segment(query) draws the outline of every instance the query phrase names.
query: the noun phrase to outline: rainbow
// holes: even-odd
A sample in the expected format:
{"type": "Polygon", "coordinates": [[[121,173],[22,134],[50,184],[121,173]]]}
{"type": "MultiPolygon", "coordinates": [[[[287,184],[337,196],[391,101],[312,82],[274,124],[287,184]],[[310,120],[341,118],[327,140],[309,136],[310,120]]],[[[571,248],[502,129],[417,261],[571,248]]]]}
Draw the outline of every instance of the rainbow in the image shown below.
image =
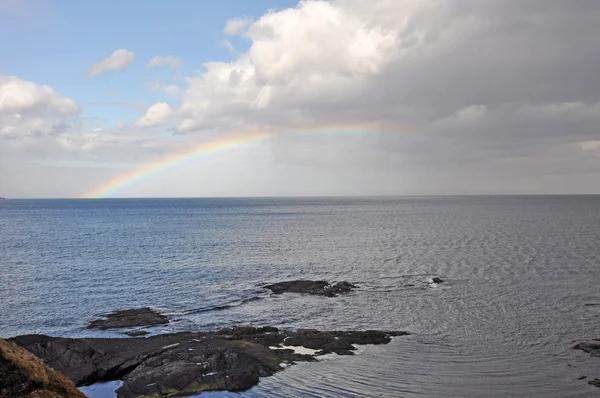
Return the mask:
{"type": "MultiPolygon", "coordinates": [[[[80,197],[89,199],[110,197],[124,189],[160,173],[183,166],[207,156],[226,152],[238,148],[248,146],[269,140],[277,136],[335,135],[361,135],[388,132],[394,131],[388,127],[369,125],[362,125],[358,126],[332,126],[316,129],[299,130],[276,134],[269,132],[250,133],[234,135],[204,143],[184,152],[167,155],[152,163],[141,166],[131,171],[119,175],[84,194],[80,197]]],[[[412,129],[404,126],[402,130],[412,129]]]]}

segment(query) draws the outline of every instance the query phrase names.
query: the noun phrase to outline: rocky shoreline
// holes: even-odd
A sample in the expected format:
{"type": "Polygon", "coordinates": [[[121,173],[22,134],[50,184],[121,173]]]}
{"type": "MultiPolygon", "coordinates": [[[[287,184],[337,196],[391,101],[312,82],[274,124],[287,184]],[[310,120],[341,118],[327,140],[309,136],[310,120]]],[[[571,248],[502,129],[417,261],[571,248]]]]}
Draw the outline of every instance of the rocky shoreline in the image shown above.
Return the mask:
{"type": "MultiPolygon", "coordinates": [[[[132,338],[64,338],[41,335],[23,335],[0,341],[0,397],[16,396],[30,398],[83,397],[74,386],[86,386],[101,382],[123,381],[116,393],[119,398],[180,396],[195,395],[205,391],[243,391],[255,386],[261,378],[270,376],[297,362],[310,362],[325,354],[352,355],[359,345],[387,344],[395,337],[410,334],[403,331],[321,331],[312,329],[284,330],[272,327],[237,326],[210,332],[184,332],[132,338]]],[[[153,326],[169,323],[168,317],[150,308],[141,308],[113,312],[88,324],[88,328],[102,329],[153,326]]],[[[600,338],[578,343],[572,348],[600,358],[600,338]]],[[[591,385],[600,387],[600,379],[580,375],[579,380],[584,380],[591,385]]],[[[137,335],[150,332],[138,329],[122,333],[137,335]]]]}
{"type": "MultiPolygon", "coordinates": [[[[12,338],[6,343],[16,347],[21,347],[38,358],[55,371],[63,374],[78,387],[95,383],[122,380],[123,384],[116,391],[119,398],[175,396],[195,395],[202,392],[219,390],[236,391],[246,390],[257,384],[260,378],[270,376],[297,362],[317,361],[317,357],[328,354],[352,355],[358,345],[389,343],[393,337],[407,335],[404,331],[350,331],[280,330],[274,327],[237,326],[212,332],[183,332],[140,337],[150,333],[146,328],[169,324],[169,318],[155,310],[146,307],[115,311],[88,322],[87,328],[100,330],[125,329],[121,332],[134,338],[65,338],[42,335],[25,335],[12,338]]],[[[295,280],[263,286],[274,294],[293,293],[332,297],[352,292],[357,287],[347,282],[330,283],[326,281],[295,280]]]]}
{"type": "Polygon", "coordinates": [[[388,344],[393,337],[409,334],[401,331],[327,331],[309,330],[285,331],[272,327],[235,327],[212,332],[162,334],[144,338],[61,338],[42,335],[26,335],[9,339],[43,360],[48,366],[62,373],[79,386],[108,381],[123,380],[123,384],[117,391],[118,397],[127,398],[149,396],[182,396],[217,390],[238,391],[245,390],[257,384],[259,379],[283,370],[285,366],[303,361],[314,361],[319,356],[332,353],[340,355],[352,355],[357,345],[372,344],[388,344]],[[297,350],[300,346],[309,350],[297,350]]]}

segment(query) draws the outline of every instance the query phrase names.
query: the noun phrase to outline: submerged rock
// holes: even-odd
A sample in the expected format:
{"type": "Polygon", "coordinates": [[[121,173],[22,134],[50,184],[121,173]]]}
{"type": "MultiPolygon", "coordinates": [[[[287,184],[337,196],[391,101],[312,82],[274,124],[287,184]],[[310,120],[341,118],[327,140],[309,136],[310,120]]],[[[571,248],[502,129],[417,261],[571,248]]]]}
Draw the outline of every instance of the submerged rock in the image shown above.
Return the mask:
{"type": "Polygon", "coordinates": [[[581,350],[588,353],[593,356],[598,357],[600,357],[600,343],[597,339],[593,339],[591,340],[586,342],[582,342],[574,346],[573,349],[576,349],[581,350]]]}
{"type": "Polygon", "coordinates": [[[298,293],[316,295],[321,296],[334,297],[340,294],[350,292],[357,287],[348,282],[344,281],[332,285],[326,281],[295,280],[293,281],[289,281],[281,282],[264,286],[264,288],[271,290],[274,294],[291,293],[298,293]]]}
{"type": "Polygon", "coordinates": [[[354,344],[388,344],[392,337],[409,334],[404,332],[361,331],[355,332],[322,332],[315,330],[281,331],[272,327],[235,327],[209,333],[183,333],[167,334],[143,338],[72,339],[35,335],[19,336],[12,340],[40,357],[50,366],[62,372],[78,385],[121,379],[125,382],[117,391],[119,397],[162,396],[189,395],[211,390],[239,391],[247,389],[258,383],[260,377],[269,376],[283,369],[282,364],[303,361],[315,361],[315,356],[331,353],[350,355],[355,349],[354,344]],[[316,351],[311,355],[295,352],[290,346],[302,346],[316,351]]]}
{"type": "Polygon", "coordinates": [[[169,323],[168,317],[159,313],[156,311],[149,308],[140,308],[136,309],[130,309],[118,311],[115,311],[105,316],[105,319],[97,319],[90,322],[87,327],[89,329],[98,329],[102,330],[116,328],[138,327],[160,325],[169,323]]]}
{"type": "Polygon", "coordinates": [[[47,366],[44,362],[26,350],[12,342],[6,340],[0,339],[0,397],[45,398],[85,398],[85,395],[76,388],[72,381],[68,379],[63,375],[47,366]]]}
{"type": "MultiPolygon", "coordinates": [[[[581,350],[595,357],[600,357],[600,339],[595,338],[588,341],[579,343],[574,346],[573,349],[581,350]]],[[[598,387],[600,387],[600,379],[597,378],[592,380],[588,381],[588,384],[598,387]]],[[[579,380],[586,378],[584,377],[580,377],[579,380]]]]}

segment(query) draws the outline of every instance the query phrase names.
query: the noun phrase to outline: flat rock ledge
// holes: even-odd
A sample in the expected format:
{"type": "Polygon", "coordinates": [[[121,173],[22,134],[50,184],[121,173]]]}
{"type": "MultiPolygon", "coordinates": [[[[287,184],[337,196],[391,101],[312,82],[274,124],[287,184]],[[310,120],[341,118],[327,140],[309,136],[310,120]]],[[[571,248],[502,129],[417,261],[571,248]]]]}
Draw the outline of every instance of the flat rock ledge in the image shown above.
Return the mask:
{"type": "Polygon", "coordinates": [[[273,327],[254,328],[249,326],[223,329],[217,332],[179,333],[158,335],[144,338],[88,338],[78,339],[33,335],[18,336],[11,340],[37,356],[54,369],[61,372],[77,385],[84,385],[121,379],[125,383],[116,391],[119,398],[142,397],[164,397],[192,395],[205,391],[217,390],[240,391],[248,389],[258,383],[260,377],[270,376],[283,369],[286,365],[301,361],[315,361],[317,356],[332,353],[343,355],[352,355],[356,345],[371,344],[388,344],[393,336],[407,335],[407,332],[362,331],[335,331],[325,332],[314,330],[281,331],[273,327]],[[310,350],[297,350],[293,347],[304,347],[310,350]]]}
{"type": "Polygon", "coordinates": [[[103,330],[117,328],[123,328],[149,326],[163,325],[169,323],[168,317],[150,308],[145,308],[129,309],[125,310],[115,311],[104,316],[104,319],[98,319],[90,321],[87,327],[89,329],[96,329],[103,330]]]}
{"type": "Polygon", "coordinates": [[[265,288],[271,290],[274,294],[291,293],[309,294],[313,295],[331,297],[335,297],[341,294],[350,292],[357,287],[349,282],[344,281],[333,284],[327,281],[296,280],[292,280],[263,286],[265,288]]]}

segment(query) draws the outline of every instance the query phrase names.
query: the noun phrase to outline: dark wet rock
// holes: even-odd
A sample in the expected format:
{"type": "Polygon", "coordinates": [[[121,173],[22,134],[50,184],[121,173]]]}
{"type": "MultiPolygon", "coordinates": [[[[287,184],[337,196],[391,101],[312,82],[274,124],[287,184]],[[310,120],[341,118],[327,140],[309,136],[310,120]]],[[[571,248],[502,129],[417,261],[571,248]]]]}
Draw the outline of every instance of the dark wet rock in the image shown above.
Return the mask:
{"type": "Polygon", "coordinates": [[[270,326],[263,327],[241,326],[236,326],[238,327],[220,329],[216,334],[221,335],[244,336],[249,336],[261,334],[278,333],[279,329],[275,327],[268,327],[270,326]]]}
{"type": "Polygon", "coordinates": [[[62,372],[78,385],[121,379],[125,381],[118,391],[118,397],[162,396],[189,395],[211,390],[242,391],[258,383],[260,377],[269,376],[283,369],[282,362],[315,361],[315,356],[297,353],[288,346],[303,346],[317,351],[316,355],[331,353],[349,356],[361,344],[388,344],[392,337],[408,334],[406,332],[356,331],[342,331],[322,332],[315,330],[281,331],[276,328],[240,326],[209,333],[178,333],[139,338],[72,339],[35,335],[19,336],[12,340],[41,358],[51,367],[62,372]]]}
{"type": "Polygon", "coordinates": [[[588,353],[593,356],[598,357],[600,357],[600,341],[594,340],[589,340],[591,341],[583,342],[579,343],[573,347],[574,349],[581,350],[588,353]]]}
{"type": "Polygon", "coordinates": [[[59,338],[41,335],[27,335],[13,338],[14,341],[42,359],[48,365],[54,369],[60,371],[77,385],[88,385],[100,381],[116,380],[125,376],[138,366],[154,352],[160,351],[161,347],[175,342],[175,339],[165,338],[154,339],[150,338],[96,339],[79,339],[59,338]]]}
{"type": "Polygon", "coordinates": [[[118,391],[119,397],[136,397],[156,394],[169,396],[173,394],[180,395],[188,395],[210,390],[220,390],[239,391],[247,389],[258,383],[260,376],[269,376],[280,370],[280,360],[273,350],[258,344],[254,344],[241,340],[228,340],[211,336],[198,341],[188,340],[168,350],[164,350],[142,362],[139,366],[124,378],[124,384],[118,391]]]}
{"type": "Polygon", "coordinates": [[[596,387],[600,387],[600,379],[596,378],[596,379],[590,381],[587,383],[596,387]]]}
{"type": "Polygon", "coordinates": [[[432,278],[431,279],[431,283],[438,284],[442,283],[445,281],[438,277],[434,277],[432,278]]]}
{"type": "Polygon", "coordinates": [[[404,332],[359,331],[352,331],[344,332],[340,331],[328,332],[322,332],[315,330],[301,330],[296,333],[284,339],[283,343],[287,346],[301,346],[312,349],[317,350],[319,355],[323,354],[334,353],[342,355],[351,355],[355,349],[354,344],[358,345],[373,344],[386,344],[391,341],[391,337],[408,334],[404,332]]]}
{"type": "Polygon", "coordinates": [[[140,330],[135,330],[126,332],[122,333],[124,334],[131,337],[138,337],[148,335],[149,333],[148,331],[140,330]]]}
{"type": "Polygon", "coordinates": [[[587,378],[588,377],[584,375],[580,375],[582,376],[578,377],[578,380],[583,380],[587,378]]]}
{"type": "Polygon", "coordinates": [[[293,281],[289,281],[281,282],[264,286],[264,288],[271,290],[274,294],[291,293],[298,293],[307,294],[330,297],[334,297],[341,294],[350,292],[357,287],[346,281],[339,282],[332,285],[326,281],[295,280],[293,281]]]}
{"type": "Polygon", "coordinates": [[[116,311],[106,315],[104,319],[98,319],[90,322],[87,327],[89,329],[98,329],[103,330],[115,328],[122,328],[160,325],[169,323],[168,317],[157,312],[149,308],[140,308],[136,309],[132,309],[116,311]]]}
{"type": "Polygon", "coordinates": [[[0,339],[0,397],[45,398],[85,398],[84,394],[80,392],[72,382],[63,375],[47,366],[44,362],[23,348],[7,340],[0,339]]]}

